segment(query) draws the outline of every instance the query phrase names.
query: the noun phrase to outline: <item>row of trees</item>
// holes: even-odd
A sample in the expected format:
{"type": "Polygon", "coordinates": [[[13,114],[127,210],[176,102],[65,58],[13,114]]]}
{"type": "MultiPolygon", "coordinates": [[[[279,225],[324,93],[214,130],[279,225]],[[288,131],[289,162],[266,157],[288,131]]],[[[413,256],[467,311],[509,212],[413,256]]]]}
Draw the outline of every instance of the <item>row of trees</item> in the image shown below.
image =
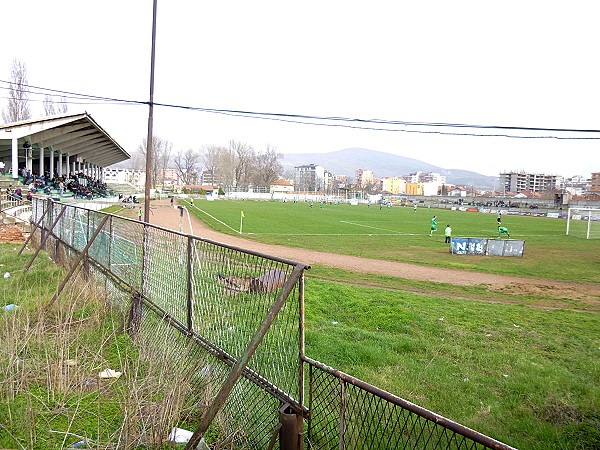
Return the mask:
{"type": "MultiPolygon", "coordinates": [[[[24,62],[14,58],[12,64],[10,74],[10,81],[8,89],[8,102],[7,107],[2,109],[2,118],[4,123],[9,123],[32,119],[31,110],[29,104],[29,96],[31,92],[28,83],[27,68],[24,62]]],[[[66,98],[62,97],[57,101],[50,95],[45,95],[43,102],[44,114],[46,116],[69,112],[66,98]]]]}
{"type": "MultiPolygon", "coordinates": [[[[279,160],[281,156],[274,147],[269,146],[263,151],[256,151],[252,145],[231,139],[227,146],[219,145],[204,145],[197,151],[190,149],[184,150],[174,153],[172,143],[154,135],[152,144],[153,154],[151,174],[151,184],[153,188],[164,183],[164,174],[166,169],[175,168],[179,177],[184,185],[199,184],[198,173],[202,170],[203,180],[205,184],[225,186],[246,187],[250,185],[267,186],[277,180],[284,170],[279,160]]],[[[133,168],[143,170],[145,169],[147,141],[144,139],[133,156],[132,161],[133,168]]]]}

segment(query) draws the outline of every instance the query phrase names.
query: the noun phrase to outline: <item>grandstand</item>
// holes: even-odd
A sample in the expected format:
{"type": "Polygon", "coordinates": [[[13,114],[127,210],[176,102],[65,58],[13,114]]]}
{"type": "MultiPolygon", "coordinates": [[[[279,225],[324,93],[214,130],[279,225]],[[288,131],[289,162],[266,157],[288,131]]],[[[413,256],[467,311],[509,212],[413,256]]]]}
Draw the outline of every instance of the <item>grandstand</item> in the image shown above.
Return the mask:
{"type": "Polygon", "coordinates": [[[35,190],[53,197],[103,197],[111,194],[103,183],[103,168],[130,158],[129,154],[103,129],[96,123],[88,113],[64,114],[0,125],[0,161],[4,163],[6,172],[0,185],[5,190],[11,183],[15,189],[19,187],[25,192],[33,182],[35,190]],[[59,185],[61,181],[65,184],[62,190],[59,185]]]}

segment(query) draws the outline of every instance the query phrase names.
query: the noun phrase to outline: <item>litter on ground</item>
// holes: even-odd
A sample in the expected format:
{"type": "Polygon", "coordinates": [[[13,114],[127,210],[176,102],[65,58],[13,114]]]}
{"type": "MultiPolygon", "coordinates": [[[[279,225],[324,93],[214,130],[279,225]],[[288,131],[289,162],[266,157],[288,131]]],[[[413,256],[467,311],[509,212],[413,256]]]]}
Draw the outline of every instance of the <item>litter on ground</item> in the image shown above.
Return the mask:
{"type": "Polygon", "coordinates": [[[103,379],[114,378],[119,378],[122,374],[122,372],[119,372],[111,369],[107,369],[99,373],[99,378],[105,378],[103,379]]]}

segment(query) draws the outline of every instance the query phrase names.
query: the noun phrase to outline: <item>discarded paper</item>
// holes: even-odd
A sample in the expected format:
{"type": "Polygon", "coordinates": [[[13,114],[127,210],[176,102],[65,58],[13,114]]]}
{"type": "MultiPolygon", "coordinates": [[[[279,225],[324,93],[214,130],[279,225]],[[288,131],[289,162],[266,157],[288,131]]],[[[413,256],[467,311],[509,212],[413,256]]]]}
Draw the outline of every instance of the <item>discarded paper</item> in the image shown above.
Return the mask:
{"type": "Polygon", "coordinates": [[[99,378],[105,378],[103,379],[114,378],[119,378],[122,374],[122,372],[119,372],[112,369],[107,369],[99,373],[99,378]]]}
{"type": "Polygon", "coordinates": [[[177,443],[186,443],[190,440],[193,435],[193,432],[188,430],[183,429],[174,427],[171,431],[168,437],[169,441],[177,443]]]}

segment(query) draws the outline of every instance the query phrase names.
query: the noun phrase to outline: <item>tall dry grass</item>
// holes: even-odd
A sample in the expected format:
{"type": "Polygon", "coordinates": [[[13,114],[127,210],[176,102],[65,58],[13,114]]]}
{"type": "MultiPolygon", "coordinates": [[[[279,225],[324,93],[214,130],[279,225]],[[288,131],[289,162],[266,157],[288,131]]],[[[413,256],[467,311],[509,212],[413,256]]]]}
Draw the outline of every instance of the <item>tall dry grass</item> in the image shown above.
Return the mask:
{"type": "MultiPolygon", "coordinates": [[[[127,310],[117,306],[108,289],[92,277],[77,276],[49,309],[44,309],[66,272],[57,269],[43,252],[27,274],[20,270],[28,260],[28,255],[17,256],[13,245],[0,244],[0,264],[11,271],[11,277],[3,280],[0,293],[19,306],[14,311],[0,311],[0,448],[65,448],[82,441],[89,447],[111,449],[158,448],[167,445],[167,436],[173,426],[194,430],[203,410],[218,388],[217,384],[222,374],[211,366],[205,355],[151,314],[144,314],[141,327],[133,340],[127,333],[127,310]],[[97,374],[109,368],[123,373],[119,379],[100,379],[97,374]]],[[[234,441],[230,436],[215,440],[213,448],[232,448],[234,441]]],[[[221,417],[221,424],[213,428],[227,431],[227,422],[221,417]]]]}

